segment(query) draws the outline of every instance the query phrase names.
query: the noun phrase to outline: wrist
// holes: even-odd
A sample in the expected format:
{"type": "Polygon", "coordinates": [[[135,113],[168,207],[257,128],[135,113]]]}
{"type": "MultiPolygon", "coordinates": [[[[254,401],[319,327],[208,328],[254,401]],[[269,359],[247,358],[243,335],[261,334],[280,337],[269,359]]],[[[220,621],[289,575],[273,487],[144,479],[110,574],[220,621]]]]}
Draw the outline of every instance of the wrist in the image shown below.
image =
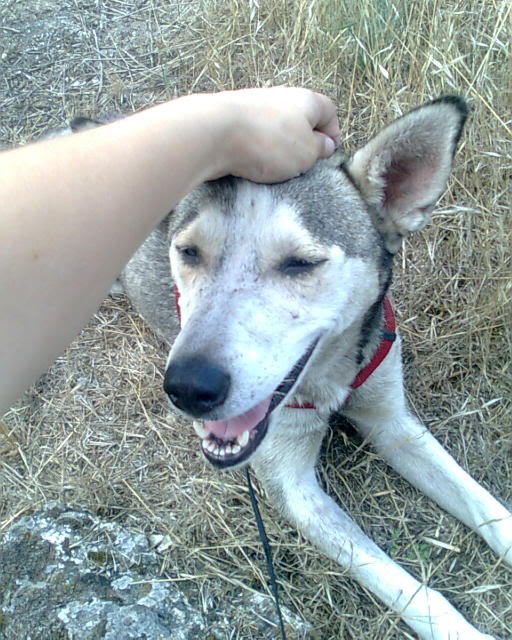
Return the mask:
{"type": "Polygon", "coordinates": [[[188,128],[193,148],[197,145],[200,156],[200,182],[216,179],[232,172],[233,156],[237,148],[234,133],[239,130],[238,122],[239,116],[236,101],[232,99],[233,91],[215,93],[194,94],[180,98],[175,102],[183,112],[189,124],[188,128]]]}

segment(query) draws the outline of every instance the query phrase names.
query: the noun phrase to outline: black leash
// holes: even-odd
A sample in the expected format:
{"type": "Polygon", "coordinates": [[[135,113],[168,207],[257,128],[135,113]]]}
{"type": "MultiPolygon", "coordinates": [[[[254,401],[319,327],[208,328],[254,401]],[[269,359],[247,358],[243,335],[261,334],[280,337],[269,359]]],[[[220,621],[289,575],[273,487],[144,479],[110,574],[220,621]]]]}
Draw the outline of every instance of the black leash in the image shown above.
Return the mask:
{"type": "Polygon", "coordinates": [[[276,578],[273,566],[272,550],[266,533],[259,509],[256,497],[251,481],[249,467],[245,467],[245,471],[249,493],[251,503],[254,513],[258,530],[264,551],[266,560],[267,569],[270,580],[270,585],[274,598],[278,617],[281,636],[281,640],[286,640],[286,636],[279,600],[278,584],[276,578]]]}

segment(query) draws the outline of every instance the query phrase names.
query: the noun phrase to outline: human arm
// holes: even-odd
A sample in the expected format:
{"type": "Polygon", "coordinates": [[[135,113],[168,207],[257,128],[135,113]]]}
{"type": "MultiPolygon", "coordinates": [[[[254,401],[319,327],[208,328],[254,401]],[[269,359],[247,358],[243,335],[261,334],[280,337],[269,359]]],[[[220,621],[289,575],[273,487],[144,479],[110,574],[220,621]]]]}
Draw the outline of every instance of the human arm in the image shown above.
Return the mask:
{"type": "Polygon", "coordinates": [[[155,225],[192,188],[203,181],[231,173],[257,181],[278,181],[304,172],[319,156],[329,155],[335,147],[324,141],[338,134],[334,107],[326,98],[302,89],[265,89],[190,96],[160,105],[106,126],[72,136],[50,140],[0,154],[0,414],[41,374],[88,320],[127,261],[155,225]]]}

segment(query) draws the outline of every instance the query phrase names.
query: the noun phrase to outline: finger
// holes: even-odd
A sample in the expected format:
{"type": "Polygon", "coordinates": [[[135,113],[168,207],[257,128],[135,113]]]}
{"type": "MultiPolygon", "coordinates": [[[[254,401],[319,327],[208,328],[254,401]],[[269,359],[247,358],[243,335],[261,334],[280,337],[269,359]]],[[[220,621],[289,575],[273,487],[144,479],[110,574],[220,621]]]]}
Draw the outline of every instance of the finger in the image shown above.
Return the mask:
{"type": "Polygon", "coordinates": [[[325,134],[334,140],[339,142],[340,132],[340,128],[337,116],[336,107],[333,101],[327,97],[318,93],[314,93],[316,107],[316,111],[310,120],[310,123],[315,130],[325,134]]]}
{"type": "Polygon", "coordinates": [[[334,153],[335,149],[335,143],[333,139],[329,136],[319,132],[320,131],[313,131],[314,135],[316,139],[317,149],[317,158],[328,158],[334,153]]]}

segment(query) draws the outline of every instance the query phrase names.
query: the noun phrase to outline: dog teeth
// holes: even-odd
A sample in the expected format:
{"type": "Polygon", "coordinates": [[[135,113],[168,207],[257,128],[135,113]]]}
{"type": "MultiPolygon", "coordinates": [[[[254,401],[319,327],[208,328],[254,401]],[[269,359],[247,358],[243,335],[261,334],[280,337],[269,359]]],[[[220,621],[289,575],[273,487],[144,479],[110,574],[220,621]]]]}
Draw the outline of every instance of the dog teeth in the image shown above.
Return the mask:
{"type": "Polygon", "coordinates": [[[212,439],[211,435],[204,427],[202,422],[198,421],[193,421],[193,428],[197,435],[201,438],[203,450],[212,454],[218,457],[222,457],[236,455],[245,447],[246,447],[253,435],[250,431],[246,431],[236,437],[236,440],[224,443],[220,443],[216,438],[212,439]]]}
{"type": "Polygon", "coordinates": [[[208,439],[203,439],[202,444],[203,449],[213,453],[216,447],[215,443],[212,441],[208,439]]]}
{"type": "Polygon", "coordinates": [[[249,440],[249,431],[246,431],[241,434],[237,436],[237,441],[241,448],[245,447],[248,444],[249,440]]]}
{"type": "Polygon", "coordinates": [[[219,446],[219,444],[208,438],[204,438],[202,441],[202,446],[203,450],[208,452],[218,457],[223,457],[238,454],[241,450],[241,446],[237,443],[227,443],[224,445],[219,446]]]}
{"type": "Polygon", "coordinates": [[[203,439],[207,438],[209,434],[207,430],[206,430],[201,422],[197,421],[193,421],[192,425],[193,425],[194,430],[198,436],[202,439],[203,439]]]}

